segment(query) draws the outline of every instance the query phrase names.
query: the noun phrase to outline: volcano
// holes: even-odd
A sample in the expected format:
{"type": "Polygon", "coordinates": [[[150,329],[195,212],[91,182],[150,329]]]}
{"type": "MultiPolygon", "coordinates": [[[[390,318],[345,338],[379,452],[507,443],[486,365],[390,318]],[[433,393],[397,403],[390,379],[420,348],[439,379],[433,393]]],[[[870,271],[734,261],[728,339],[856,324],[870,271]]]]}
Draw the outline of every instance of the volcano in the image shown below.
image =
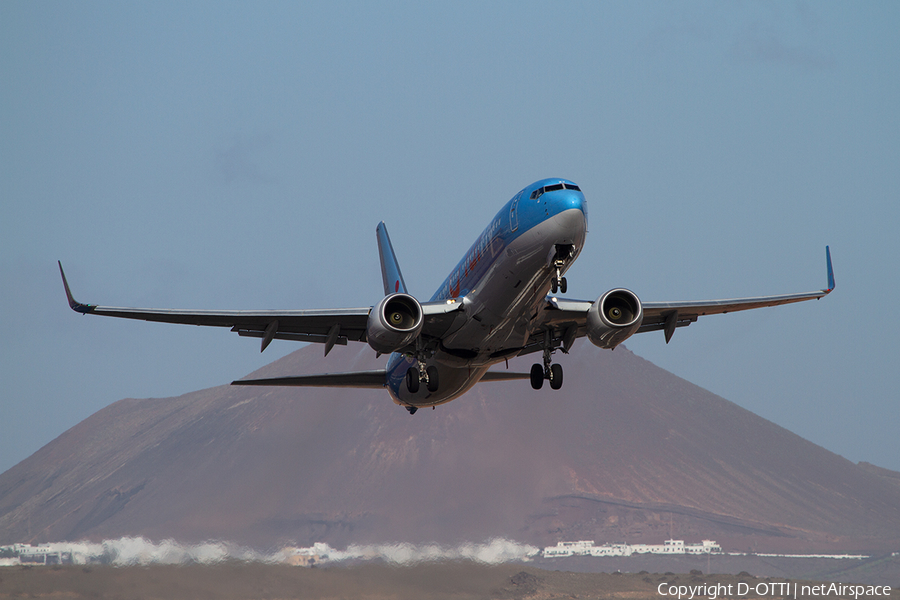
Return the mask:
{"type": "MultiPolygon", "coordinates": [[[[851,462],[649,363],[622,347],[613,352],[578,343],[571,355],[559,357],[567,372],[564,389],[533,391],[527,381],[485,382],[451,403],[410,415],[380,390],[216,387],[167,399],[122,399],[84,420],[0,476],[0,544],[137,536],[193,542],[218,539],[258,546],[403,542],[452,544],[503,537],[540,546],[561,540],[592,539],[598,542],[660,543],[664,539],[715,539],[727,550],[786,551],[873,550],[895,548],[900,540],[900,488],[897,473],[851,462]]],[[[254,378],[378,368],[385,363],[366,346],[335,347],[326,359],[317,345],[303,348],[251,374],[254,378]]],[[[509,370],[528,371],[530,359],[510,360],[509,370]]]]}

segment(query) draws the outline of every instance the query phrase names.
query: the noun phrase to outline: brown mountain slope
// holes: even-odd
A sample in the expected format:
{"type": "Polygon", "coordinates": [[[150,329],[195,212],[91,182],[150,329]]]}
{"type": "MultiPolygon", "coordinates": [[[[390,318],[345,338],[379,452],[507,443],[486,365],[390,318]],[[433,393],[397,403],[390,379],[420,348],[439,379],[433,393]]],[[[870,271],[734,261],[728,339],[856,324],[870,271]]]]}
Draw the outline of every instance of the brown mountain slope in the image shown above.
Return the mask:
{"type": "MultiPolygon", "coordinates": [[[[0,542],[96,539],[135,535],[191,541],[215,538],[264,546],[290,541],[298,544],[402,541],[452,543],[500,536],[541,545],[565,539],[656,541],[672,536],[694,540],[709,536],[736,550],[871,549],[895,547],[900,539],[900,488],[875,474],[660,369],[622,348],[612,353],[584,344],[559,359],[567,369],[563,391],[532,391],[526,382],[482,384],[455,402],[410,416],[381,391],[218,387],[175,398],[119,401],[80,423],[0,477],[0,542]]],[[[254,373],[254,377],[371,368],[380,363],[366,346],[335,347],[326,360],[318,347],[304,348],[254,373]]],[[[528,360],[509,365],[526,371],[528,360]]]]}

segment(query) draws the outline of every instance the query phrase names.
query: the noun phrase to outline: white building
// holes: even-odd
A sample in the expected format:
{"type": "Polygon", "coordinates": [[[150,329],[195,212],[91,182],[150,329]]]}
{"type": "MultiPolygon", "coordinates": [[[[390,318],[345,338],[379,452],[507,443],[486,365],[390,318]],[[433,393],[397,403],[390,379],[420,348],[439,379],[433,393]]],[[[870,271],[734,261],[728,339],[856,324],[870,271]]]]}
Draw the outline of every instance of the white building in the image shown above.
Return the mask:
{"type": "Polygon", "coordinates": [[[631,556],[633,552],[631,548],[628,544],[620,543],[607,543],[599,547],[595,546],[590,549],[591,556],[631,556]]]}
{"type": "Polygon", "coordinates": [[[721,547],[713,540],[702,540],[701,543],[691,543],[685,544],[685,552],[688,554],[702,554],[721,553],[722,551],[721,547]]]}
{"type": "Polygon", "coordinates": [[[18,555],[18,562],[21,564],[68,564],[72,563],[72,553],[53,548],[48,544],[43,544],[36,546],[17,543],[11,547],[18,555]]]}
{"type": "Polygon", "coordinates": [[[563,557],[563,556],[584,555],[591,554],[592,548],[594,548],[594,540],[588,541],[558,542],[555,547],[548,547],[544,549],[544,556],[563,557]]]}
{"type": "Polygon", "coordinates": [[[636,544],[631,546],[633,552],[641,554],[645,553],[660,554],[685,554],[685,546],[683,540],[678,540],[670,539],[660,545],[636,544]]]}
{"type": "Polygon", "coordinates": [[[714,540],[704,540],[699,543],[686,544],[683,540],[670,539],[661,544],[642,544],[608,543],[601,546],[594,546],[592,541],[558,542],[556,546],[546,547],[543,551],[543,557],[562,557],[578,555],[603,556],[630,556],[634,554],[661,554],[665,555],[680,554],[699,554],[722,553],[721,547],[714,540]]]}

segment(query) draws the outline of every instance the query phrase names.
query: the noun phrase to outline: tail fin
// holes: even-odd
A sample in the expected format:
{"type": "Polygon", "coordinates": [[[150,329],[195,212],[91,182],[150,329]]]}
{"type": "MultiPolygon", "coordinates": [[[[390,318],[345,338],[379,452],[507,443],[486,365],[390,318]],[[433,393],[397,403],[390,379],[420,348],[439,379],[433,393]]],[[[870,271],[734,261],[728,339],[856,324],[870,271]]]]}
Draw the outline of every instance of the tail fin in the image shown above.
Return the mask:
{"type": "Polygon", "coordinates": [[[407,289],[402,275],[384,222],[382,220],[376,228],[376,234],[385,295],[392,294],[398,292],[407,293],[407,289]]]}

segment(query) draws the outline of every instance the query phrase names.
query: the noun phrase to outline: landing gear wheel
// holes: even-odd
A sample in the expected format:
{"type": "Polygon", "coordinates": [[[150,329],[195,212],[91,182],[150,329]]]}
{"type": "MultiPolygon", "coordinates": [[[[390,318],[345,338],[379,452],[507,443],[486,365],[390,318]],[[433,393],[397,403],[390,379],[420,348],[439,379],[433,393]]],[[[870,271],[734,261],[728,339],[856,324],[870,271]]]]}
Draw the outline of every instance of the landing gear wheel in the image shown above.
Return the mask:
{"type": "Polygon", "coordinates": [[[410,367],[406,374],[406,384],[408,391],[412,394],[416,394],[419,390],[420,380],[419,373],[418,369],[414,367],[410,367]]]}
{"type": "Polygon", "coordinates": [[[559,283],[559,287],[560,293],[565,294],[567,290],[567,281],[565,277],[562,277],[559,283]]]}
{"type": "Polygon", "coordinates": [[[543,367],[539,364],[534,364],[531,368],[530,374],[530,378],[531,384],[533,389],[538,390],[542,387],[544,379],[544,372],[543,367]]]}
{"type": "Polygon", "coordinates": [[[550,387],[554,390],[558,390],[561,388],[563,381],[563,370],[561,364],[552,364],[550,368],[550,387]]]}
{"type": "Polygon", "coordinates": [[[558,283],[556,279],[555,278],[551,280],[551,293],[556,294],[558,289],[558,283]]]}
{"type": "Polygon", "coordinates": [[[415,414],[418,409],[418,407],[412,406],[407,406],[406,408],[410,415],[411,415],[415,414]]]}
{"type": "Polygon", "coordinates": [[[438,369],[434,366],[429,366],[426,370],[426,378],[427,376],[426,384],[427,390],[432,393],[438,391],[439,382],[438,369]]]}

